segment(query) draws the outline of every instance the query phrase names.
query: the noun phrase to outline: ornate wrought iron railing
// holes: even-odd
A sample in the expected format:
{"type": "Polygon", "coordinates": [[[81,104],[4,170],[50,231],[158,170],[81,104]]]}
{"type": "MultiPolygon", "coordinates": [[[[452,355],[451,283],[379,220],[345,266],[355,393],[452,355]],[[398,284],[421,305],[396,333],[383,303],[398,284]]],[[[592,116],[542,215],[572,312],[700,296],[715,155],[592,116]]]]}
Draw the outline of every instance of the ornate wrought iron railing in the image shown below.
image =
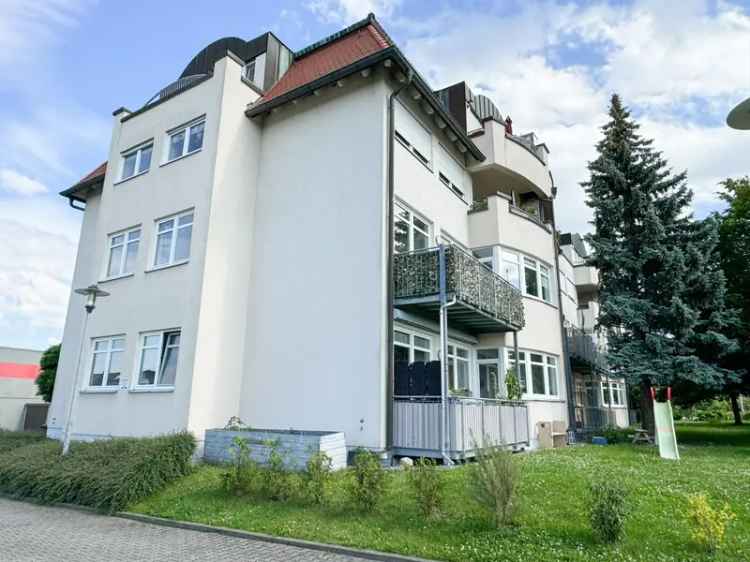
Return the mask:
{"type": "MultiPolygon", "coordinates": [[[[486,314],[513,329],[520,330],[525,325],[523,304],[520,291],[481,263],[477,258],[455,246],[445,246],[445,275],[447,295],[486,314]]],[[[440,248],[430,248],[422,250],[394,255],[394,295],[396,299],[420,298],[440,295],[440,248]]]]}

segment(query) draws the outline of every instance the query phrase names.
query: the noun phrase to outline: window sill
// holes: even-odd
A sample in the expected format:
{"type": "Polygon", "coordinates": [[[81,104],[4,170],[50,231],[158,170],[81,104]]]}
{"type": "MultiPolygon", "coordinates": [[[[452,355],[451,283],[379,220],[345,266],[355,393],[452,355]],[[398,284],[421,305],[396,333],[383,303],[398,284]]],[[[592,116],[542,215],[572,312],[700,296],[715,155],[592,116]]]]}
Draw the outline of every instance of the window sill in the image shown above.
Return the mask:
{"type": "Polygon", "coordinates": [[[127,273],[125,274],[103,278],[98,281],[100,284],[118,280],[120,279],[124,279],[132,277],[136,274],[133,273],[127,273]]]}
{"type": "Polygon", "coordinates": [[[563,399],[555,396],[535,395],[523,395],[522,398],[523,401],[532,402],[540,402],[559,403],[563,403],[566,401],[563,399]]]}
{"type": "Polygon", "coordinates": [[[193,155],[201,152],[202,151],[202,147],[198,149],[187,153],[170,160],[163,162],[158,166],[163,167],[175,162],[179,161],[193,155]]]}
{"type": "Polygon", "coordinates": [[[128,390],[129,393],[169,393],[174,392],[175,388],[174,386],[156,386],[152,387],[148,386],[136,386],[128,390]]]}
{"type": "Polygon", "coordinates": [[[539,297],[523,293],[522,294],[522,298],[527,298],[540,303],[548,306],[556,310],[558,309],[557,305],[547,301],[539,297]]]}
{"type": "Polygon", "coordinates": [[[143,171],[123,179],[117,181],[113,183],[113,186],[118,186],[124,183],[136,178],[144,175],[148,173],[150,169],[150,168],[143,171]]]}
{"type": "Polygon", "coordinates": [[[153,267],[144,271],[147,273],[150,273],[167,269],[180,266],[189,263],[189,259],[185,259],[187,260],[182,260],[178,262],[157,266],[153,267]]]}
{"type": "Polygon", "coordinates": [[[118,392],[119,388],[117,385],[113,387],[91,388],[80,389],[80,394],[114,394],[118,392]]]}

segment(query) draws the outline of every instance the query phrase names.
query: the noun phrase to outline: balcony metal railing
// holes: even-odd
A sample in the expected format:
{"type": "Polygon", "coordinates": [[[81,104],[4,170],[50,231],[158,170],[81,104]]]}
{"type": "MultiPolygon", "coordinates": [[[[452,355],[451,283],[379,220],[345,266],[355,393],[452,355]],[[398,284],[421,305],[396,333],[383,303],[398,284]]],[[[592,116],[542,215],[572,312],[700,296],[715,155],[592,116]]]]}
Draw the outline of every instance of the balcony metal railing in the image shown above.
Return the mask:
{"type": "MultiPolygon", "coordinates": [[[[513,330],[521,330],[525,324],[522,298],[519,290],[482,264],[477,258],[455,246],[445,246],[445,269],[446,291],[448,298],[452,298],[486,315],[513,330]]],[[[394,255],[394,295],[396,299],[426,299],[439,296],[440,290],[440,261],[439,247],[394,255]]]]}
{"type": "Polygon", "coordinates": [[[568,327],[566,333],[569,354],[572,360],[583,364],[591,370],[603,372],[608,368],[605,354],[592,335],[576,328],[568,327]]]}
{"type": "MultiPolygon", "coordinates": [[[[529,423],[527,406],[524,402],[490,399],[448,397],[446,401],[447,417],[446,454],[453,459],[462,459],[474,456],[477,448],[499,445],[520,447],[529,444],[529,423]]],[[[441,450],[440,444],[441,404],[439,397],[421,396],[396,397],[394,399],[394,448],[401,454],[439,458],[441,450]]]]}

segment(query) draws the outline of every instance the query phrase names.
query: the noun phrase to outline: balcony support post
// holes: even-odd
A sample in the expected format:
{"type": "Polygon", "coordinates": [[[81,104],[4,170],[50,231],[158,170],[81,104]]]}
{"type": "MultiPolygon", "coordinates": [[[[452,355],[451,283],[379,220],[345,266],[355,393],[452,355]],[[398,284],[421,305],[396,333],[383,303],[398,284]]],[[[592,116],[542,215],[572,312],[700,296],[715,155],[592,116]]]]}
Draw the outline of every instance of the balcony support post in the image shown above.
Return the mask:
{"type": "Polygon", "coordinates": [[[448,307],[450,304],[447,299],[447,282],[445,245],[441,243],[438,247],[439,271],[440,323],[440,348],[441,370],[441,414],[440,437],[441,455],[445,464],[452,465],[453,463],[447,452],[448,430],[447,407],[448,383],[448,356],[447,352],[448,330],[448,307]]]}

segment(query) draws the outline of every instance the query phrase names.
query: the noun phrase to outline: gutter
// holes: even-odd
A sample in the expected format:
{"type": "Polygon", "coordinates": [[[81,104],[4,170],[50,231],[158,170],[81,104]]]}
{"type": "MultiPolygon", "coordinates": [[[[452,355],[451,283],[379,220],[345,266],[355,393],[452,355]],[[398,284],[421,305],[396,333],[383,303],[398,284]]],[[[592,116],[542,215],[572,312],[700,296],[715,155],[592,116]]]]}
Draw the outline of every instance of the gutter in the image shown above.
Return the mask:
{"type": "MultiPolygon", "coordinates": [[[[559,323],[562,341],[563,356],[566,373],[567,402],[569,419],[568,432],[575,431],[575,404],[574,383],[567,336],[564,324],[564,320],[562,294],[560,280],[560,272],[559,245],[557,241],[557,233],[554,208],[554,197],[553,197],[552,228],[557,285],[559,323]]],[[[553,196],[556,194],[557,189],[553,186],[553,196]]]]}
{"type": "Polygon", "coordinates": [[[388,359],[386,369],[386,450],[391,450],[393,443],[393,404],[395,367],[394,360],[394,331],[393,327],[394,313],[394,290],[393,267],[394,250],[393,245],[394,232],[393,217],[393,210],[395,195],[395,169],[394,165],[395,145],[395,101],[399,94],[411,84],[414,75],[409,71],[406,81],[394,90],[388,97],[388,153],[387,207],[385,211],[387,255],[386,262],[386,278],[387,282],[386,299],[386,325],[387,329],[386,342],[388,359]]]}

